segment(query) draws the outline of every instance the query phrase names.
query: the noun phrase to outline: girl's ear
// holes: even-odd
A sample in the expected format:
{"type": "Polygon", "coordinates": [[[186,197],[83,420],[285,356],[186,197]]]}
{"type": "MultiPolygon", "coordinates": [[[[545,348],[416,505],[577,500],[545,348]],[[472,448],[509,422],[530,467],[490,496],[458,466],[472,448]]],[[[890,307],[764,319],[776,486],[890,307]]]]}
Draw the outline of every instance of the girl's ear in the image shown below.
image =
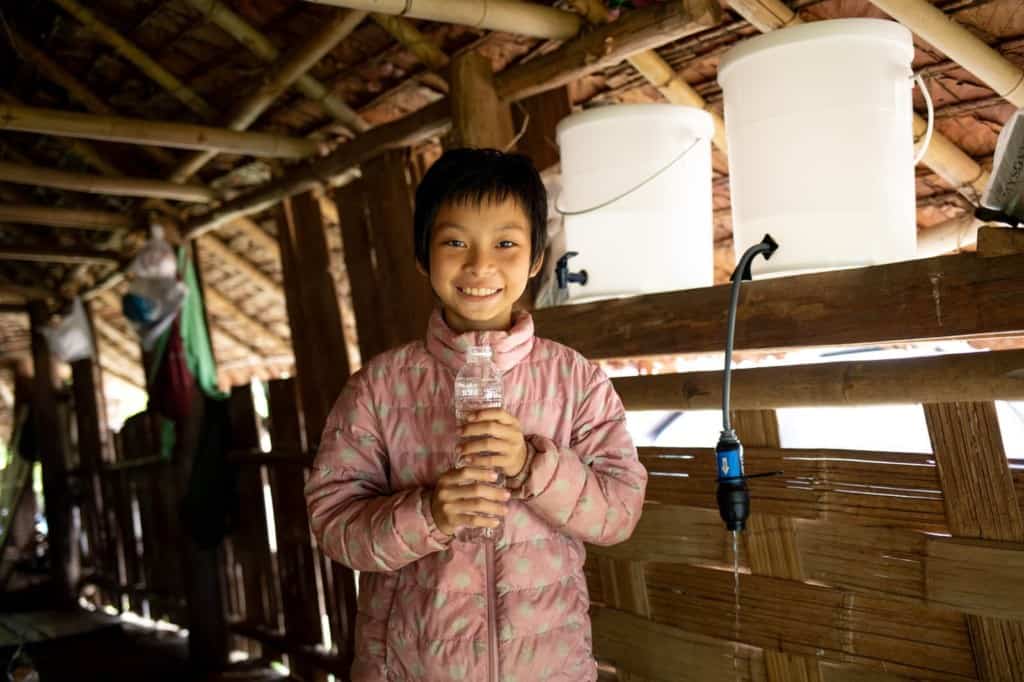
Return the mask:
{"type": "Polygon", "coordinates": [[[534,264],[530,267],[529,277],[532,278],[536,276],[541,270],[543,266],[544,260],[544,255],[542,252],[534,264]]]}

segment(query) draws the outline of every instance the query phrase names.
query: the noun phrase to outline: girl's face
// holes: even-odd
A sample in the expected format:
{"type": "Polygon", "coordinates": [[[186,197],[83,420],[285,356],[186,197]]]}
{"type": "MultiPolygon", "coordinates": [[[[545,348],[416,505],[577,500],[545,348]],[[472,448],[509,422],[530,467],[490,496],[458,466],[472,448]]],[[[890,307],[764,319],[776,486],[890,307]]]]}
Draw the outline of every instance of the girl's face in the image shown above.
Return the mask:
{"type": "Polygon", "coordinates": [[[531,266],[531,235],[529,219],[517,202],[511,198],[501,202],[486,202],[478,206],[466,204],[445,204],[439,210],[433,225],[429,250],[430,262],[429,276],[433,290],[442,302],[446,322],[454,331],[485,330],[506,330],[510,328],[513,306],[525,290],[529,278],[539,273],[542,259],[531,266]]]}

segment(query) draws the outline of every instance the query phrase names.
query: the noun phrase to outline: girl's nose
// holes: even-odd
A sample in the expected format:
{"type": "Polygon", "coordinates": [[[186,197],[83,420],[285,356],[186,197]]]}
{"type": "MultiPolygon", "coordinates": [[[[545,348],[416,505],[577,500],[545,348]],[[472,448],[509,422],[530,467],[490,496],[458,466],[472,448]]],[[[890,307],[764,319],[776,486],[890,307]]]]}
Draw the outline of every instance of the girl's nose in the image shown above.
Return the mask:
{"type": "Polygon", "coordinates": [[[473,250],[469,255],[466,265],[469,270],[474,273],[487,272],[493,268],[493,263],[486,252],[479,250],[473,250]]]}

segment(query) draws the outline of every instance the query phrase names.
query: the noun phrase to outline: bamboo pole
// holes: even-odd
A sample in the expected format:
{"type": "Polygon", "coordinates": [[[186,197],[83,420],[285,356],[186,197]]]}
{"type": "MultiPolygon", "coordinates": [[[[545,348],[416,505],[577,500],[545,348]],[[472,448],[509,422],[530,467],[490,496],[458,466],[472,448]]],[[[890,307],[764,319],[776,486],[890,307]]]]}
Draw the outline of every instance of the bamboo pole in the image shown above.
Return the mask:
{"type": "MultiPolygon", "coordinates": [[[[321,31],[293,54],[277,63],[260,87],[236,107],[224,123],[227,128],[238,131],[247,129],[286,90],[356,28],[365,17],[365,12],[337,12],[321,31]]],[[[217,154],[216,150],[205,150],[188,156],[171,173],[169,180],[180,182],[187,180],[217,154]]]]}
{"type": "Polygon", "coordinates": [[[432,70],[441,71],[448,65],[449,59],[442,50],[413,24],[402,17],[383,14],[373,14],[372,19],[388,32],[396,41],[415,55],[419,61],[432,70]]]}
{"type": "Polygon", "coordinates": [[[15,260],[48,263],[116,264],[118,260],[117,254],[112,252],[54,247],[34,247],[0,246],[0,260],[15,260]]]}
{"type": "MultiPolygon", "coordinates": [[[[976,205],[984,192],[989,181],[989,173],[939,131],[935,131],[923,162],[976,205]]],[[[779,0],[729,0],[730,6],[759,30],[765,32],[803,23],[799,16],[779,0]]],[[[928,123],[921,117],[915,114],[913,122],[915,136],[923,135],[928,123]]],[[[905,0],[897,0],[896,4],[901,3],[905,0]]]]}
{"type": "MultiPolygon", "coordinates": [[[[219,0],[186,0],[190,6],[205,16],[247,48],[263,61],[274,62],[278,60],[280,52],[265,36],[219,0]]],[[[364,132],[370,128],[369,124],[339,98],[331,93],[327,87],[306,73],[295,82],[296,88],[306,96],[319,104],[334,118],[351,130],[358,133],[364,132]]]]}
{"type": "MultiPolygon", "coordinates": [[[[47,79],[66,90],[71,97],[79,102],[91,113],[103,115],[116,115],[116,111],[76,77],[65,69],[8,25],[6,31],[15,53],[37,70],[47,79]]],[[[143,147],[143,151],[160,164],[170,166],[176,161],[172,154],[156,147],[143,147]]],[[[99,169],[109,175],[119,175],[119,172],[109,172],[99,169]]]]}
{"type": "Polygon", "coordinates": [[[0,181],[90,193],[140,197],[151,197],[201,203],[213,201],[216,197],[213,191],[203,187],[147,179],[114,177],[110,178],[48,169],[35,166],[18,164],[0,161],[0,181]]]}
{"type": "Polygon", "coordinates": [[[75,228],[102,231],[129,230],[136,226],[135,220],[128,214],[92,210],[57,208],[46,206],[18,204],[0,204],[0,221],[54,227],[75,228]]]}
{"type": "Polygon", "coordinates": [[[306,0],[323,4],[371,11],[387,15],[398,15],[411,18],[471,26],[476,28],[506,32],[553,40],[564,40],[577,36],[582,26],[580,17],[572,13],[541,5],[513,0],[488,0],[484,3],[477,0],[306,0]]]}
{"type": "Polygon", "coordinates": [[[82,5],[76,0],[52,0],[90,29],[105,42],[136,66],[147,76],[156,82],[191,110],[207,120],[215,119],[216,113],[199,95],[135,45],[99,19],[93,12],[82,5]]]}
{"type": "Polygon", "coordinates": [[[917,243],[917,258],[928,258],[957,251],[966,246],[976,243],[979,229],[984,223],[973,216],[973,212],[968,211],[965,215],[950,219],[932,227],[922,229],[918,232],[917,243]]]}
{"type": "Polygon", "coordinates": [[[319,145],[315,141],[265,133],[250,133],[185,123],[164,122],[120,117],[104,116],[12,105],[0,105],[0,129],[136,144],[153,144],[185,149],[213,150],[219,152],[275,158],[304,158],[318,153],[319,145]]]}
{"type": "Polygon", "coordinates": [[[1017,107],[1024,107],[1024,71],[963,26],[948,16],[940,9],[923,0],[871,0],[871,2],[958,63],[991,87],[995,92],[1017,107]]]}

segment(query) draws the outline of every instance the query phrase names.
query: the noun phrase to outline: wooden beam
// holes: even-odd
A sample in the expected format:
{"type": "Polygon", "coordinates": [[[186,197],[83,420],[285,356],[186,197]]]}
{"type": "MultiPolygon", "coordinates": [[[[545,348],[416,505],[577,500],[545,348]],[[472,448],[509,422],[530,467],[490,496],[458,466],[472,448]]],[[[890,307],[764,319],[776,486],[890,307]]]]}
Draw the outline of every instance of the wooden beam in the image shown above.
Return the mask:
{"type": "MultiPolygon", "coordinates": [[[[278,48],[264,35],[226,5],[218,0],[185,0],[195,9],[217,25],[263,61],[270,63],[276,62],[280,56],[278,48]]],[[[309,75],[304,73],[295,83],[296,88],[307,97],[320,105],[331,116],[356,133],[362,133],[369,129],[369,124],[354,111],[339,97],[331,93],[330,89],[309,75]]]]}
{"type": "Polygon", "coordinates": [[[76,0],[52,0],[79,21],[170,94],[205,120],[213,120],[217,113],[199,95],[134,44],[101,20],[90,10],[82,5],[76,0]]]}
{"type": "Polygon", "coordinates": [[[18,204],[0,204],[0,221],[54,227],[73,228],[103,231],[130,230],[138,225],[130,214],[81,209],[56,208],[47,206],[18,204]]]}
{"type": "Polygon", "coordinates": [[[517,100],[576,81],[586,75],[612,66],[637,53],[653,49],[721,23],[722,13],[718,2],[708,2],[704,0],[685,0],[667,4],[648,7],[623,14],[617,21],[598,27],[563,45],[560,49],[504,71],[496,78],[498,94],[505,100],[517,100]]]}
{"type": "Polygon", "coordinates": [[[989,226],[980,228],[978,235],[978,242],[977,253],[983,257],[994,257],[1024,253],[1024,230],[989,226]]]}
{"type": "MultiPolygon", "coordinates": [[[[555,52],[496,75],[496,88],[504,99],[519,99],[563,85],[570,80],[607,67],[610,56],[595,61],[584,55],[597,48],[592,36],[600,34],[616,47],[613,51],[621,62],[629,50],[641,50],[670,42],[713,25],[721,15],[718,5],[707,0],[686,0],[686,2],[654,6],[631,12],[626,17],[629,21],[617,21],[606,29],[574,39],[555,52]],[[566,79],[565,70],[574,74],[566,79]],[[619,49],[624,42],[628,49],[619,49]]],[[[378,127],[348,143],[322,159],[291,171],[279,178],[225,203],[214,210],[189,220],[188,237],[198,236],[230,220],[261,211],[285,198],[299,194],[346,172],[387,149],[412,145],[444,133],[450,126],[450,102],[439,100],[405,117],[378,127]]],[[[602,41],[596,54],[606,53],[602,41]]]]}
{"type": "Polygon", "coordinates": [[[562,119],[571,114],[571,107],[568,89],[563,87],[520,100],[517,107],[512,110],[516,131],[523,130],[522,136],[517,143],[517,148],[531,158],[538,171],[543,172],[558,165],[560,161],[559,149],[556,140],[556,126],[562,119]]]}
{"type": "MultiPolygon", "coordinates": [[[[954,402],[925,406],[925,415],[940,476],[950,531],[954,536],[1024,543],[1024,519],[1003,445],[994,402],[954,402]]],[[[966,618],[980,678],[985,681],[1024,679],[1024,622],[972,615],[966,618]]]]}
{"type": "MultiPolygon", "coordinates": [[[[1024,280],[1020,276],[1024,255],[985,259],[967,253],[879,266],[749,282],[743,285],[737,317],[736,349],[754,349],[873,343],[1012,333],[1024,331],[1024,280]]],[[[599,358],[718,351],[724,346],[726,317],[731,285],[720,286],[543,309],[533,315],[539,334],[569,345],[591,358],[599,358]]]]}
{"type": "Polygon", "coordinates": [[[32,383],[32,414],[38,452],[42,466],[43,490],[46,501],[46,516],[48,528],[48,550],[51,584],[56,604],[63,609],[76,609],[77,586],[79,573],[77,554],[78,541],[72,521],[71,497],[67,473],[67,434],[58,412],[55,365],[47,342],[41,331],[50,319],[45,303],[34,300],[29,306],[32,335],[33,376],[32,383]]]}
{"type": "Polygon", "coordinates": [[[53,170],[36,166],[18,164],[0,161],[0,180],[20,184],[41,186],[89,193],[139,197],[150,197],[202,203],[213,201],[216,197],[215,193],[205,187],[138,178],[102,177],[86,174],[53,170]]]}
{"type": "Polygon", "coordinates": [[[938,607],[951,608],[973,615],[1019,621],[1024,620],[1024,590],[1014,588],[1024,571],[1024,543],[957,538],[929,537],[927,542],[926,585],[928,602],[938,607]]]}
{"type": "MultiPolygon", "coordinates": [[[[97,95],[84,83],[53,60],[45,53],[19,34],[8,23],[6,32],[16,53],[27,63],[37,70],[48,80],[66,90],[71,97],[83,105],[86,109],[94,114],[112,116],[118,114],[113,108],[97,95]]],[[[141,150],[163,166],[171,166],[175,160],[173,154],[157,147],[143,147],[141,150]]],[[[120,175],[117,171],[105,174],[120,175]]]]}
{"type": "Polygon", "coordinates": [[[266,133],[254,133],[192,124],[87,114],[13,105],[0,105],[0,129],[141,145],[152,144],[168,147],[275,158],[299,159],[317,154],[321,146],[313,140],[266,133]]]}
{"type": "Polygon", "coordinates": [[[411,22],[402,17],[376,13],[371,16],[374,21],[388,32],[397,42],[415,55],[419,61],[431,70],[440,71],[447,67],[449,60],[447,56],[431,39],[426,36],[411,22]]]}
{"type": "MultiPolygon", "coordinates": [[[[1024,400],[1024,350],[1005,351],[857,362],[836,362],[733,370],[730,405],[736,410],[754,410],[778,408],[930,403],[960,400],[1024,400]]],[[[614,378],[613,383],[628,410],[674,410],[719,409],[721,405],[722,373],[717,371],[665,374],[614,378]]]]}
{"type": "MultiPolygon", "coordinates": [[[[300,77],[314,66],[341,41],[352,32],[365,16],[364,12],[337,12],[325,25],[296,51],[274,64],[257,89],[236,105],[225,121],[225,126],[231,130],[242,131],[252,125],[271,104],[300,77]]],[[[188,156],[178,165],[168,178],[173,181],[185,181],[216,155],[216,150],[207,149],[188,156]]],[[[303,141],[315,146],[313,141],[308,139],[303,141]]]]}
{"type": "Polygon", "coordinates": [[[28,247],[0,246],[0,260],[17,260],[50,263],[116,264],[119,262],[118,253],[84,249],[74,249],[59,247],[28,247]]]}
{"type": "Polygon", "coordinates": [[[501,102],[496,94],[490,60],[477,52],[467,52],[458,56],[452,61],[450,69],[450,99],[452,106],[452,147],[492,148],[506,150],[513,142],[512,120],[509,105],[501,102]]]}

